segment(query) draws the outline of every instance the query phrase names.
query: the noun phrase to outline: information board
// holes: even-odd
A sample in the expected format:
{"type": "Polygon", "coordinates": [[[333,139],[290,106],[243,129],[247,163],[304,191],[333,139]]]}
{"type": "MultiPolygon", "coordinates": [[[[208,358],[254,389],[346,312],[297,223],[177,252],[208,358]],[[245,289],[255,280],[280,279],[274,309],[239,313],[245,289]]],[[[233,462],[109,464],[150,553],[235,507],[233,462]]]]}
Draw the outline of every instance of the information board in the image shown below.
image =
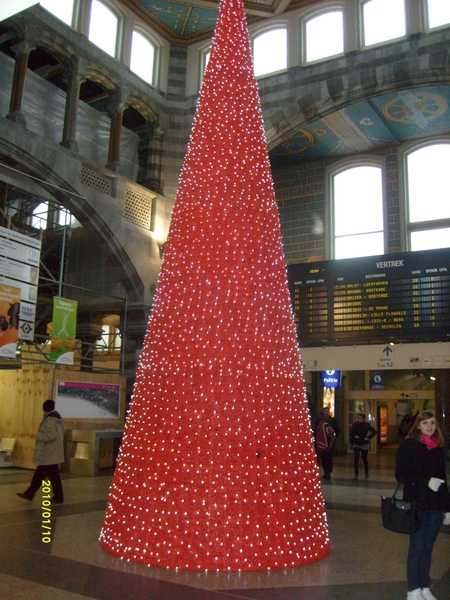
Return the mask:
{"type": "Polygon", "coordinates": [[[299,342],[302,346],[371,341],[448,341],[450,337],[450,249],[435,250],[369,257],[288,265],[288,275],[299,342]]]}
{"type": "MultiPolygon", "coordinates": [[[[35,321],[41,245],[41,241],[4,227],[0,227],[0,285],[13,287],[20,289],[20,302],[16,303],[19,311],[19,322],[18,326],[19,334],[19,339],[31,341],[34,339],[34,331],[35,321]]],[[[15,310],[11,304],[11,311],[15,310]]]]}

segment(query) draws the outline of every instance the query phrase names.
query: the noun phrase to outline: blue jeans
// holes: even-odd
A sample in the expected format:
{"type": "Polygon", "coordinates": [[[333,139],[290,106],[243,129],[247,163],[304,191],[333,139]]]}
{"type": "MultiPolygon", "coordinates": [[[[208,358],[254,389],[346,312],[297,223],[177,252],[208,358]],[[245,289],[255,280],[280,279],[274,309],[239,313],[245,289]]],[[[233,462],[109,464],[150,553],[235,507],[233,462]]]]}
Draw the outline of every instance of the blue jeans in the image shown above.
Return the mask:
{"type": "Polygon", "coordinates": [[[443,521],[444,511],[422,511],[418,511],[421,524],[420,530],[410,536],[410,544],[407,561],[407,572],[408,592],[420,588],[430,587],[430,571],[433,548],[443,521]]]}

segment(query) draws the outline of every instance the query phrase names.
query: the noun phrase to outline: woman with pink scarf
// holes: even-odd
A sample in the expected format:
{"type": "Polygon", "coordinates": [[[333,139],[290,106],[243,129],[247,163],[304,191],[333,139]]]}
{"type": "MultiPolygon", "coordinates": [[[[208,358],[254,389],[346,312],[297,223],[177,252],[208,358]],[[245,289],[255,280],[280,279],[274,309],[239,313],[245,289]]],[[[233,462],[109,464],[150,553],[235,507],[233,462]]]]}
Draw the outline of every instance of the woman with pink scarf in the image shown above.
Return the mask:
{"type": "Polygon", "coordinates": [[[445,464],[446,456],[446,443],[433,412],[425,410],[418,414],[414,424],[397,452],[396,465],[396,480],[404,484],[403,499],[415,503],[421,525],[419,530],[410,536],[410,544],[407,561],[408,600],[437,600],[430,590],[430,571],[433,548],[442,524],[450,525],[450,492],[447,484],[445,464]]]}

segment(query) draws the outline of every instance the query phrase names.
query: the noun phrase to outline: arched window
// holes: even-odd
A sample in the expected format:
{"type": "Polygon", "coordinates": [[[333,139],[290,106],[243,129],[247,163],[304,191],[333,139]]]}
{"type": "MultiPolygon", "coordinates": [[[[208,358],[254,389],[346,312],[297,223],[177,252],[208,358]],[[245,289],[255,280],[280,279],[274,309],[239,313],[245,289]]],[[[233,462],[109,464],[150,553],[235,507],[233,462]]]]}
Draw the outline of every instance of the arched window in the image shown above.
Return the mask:
{"type": "Polygon", "coordinates": [[[385,253],[384,213],[383,172],[381,165],[365,163],[345,168],[330,174],[331,228],[331,250],[332,258],[336,259],[380,255],[385,253]]]}
{"type": "Polygon", "coordinates": [[[110,55],[115,57],[116,53],[118,26],[119,19],[115,13],[104,3],[99,0],[92,0],[92,4],[90,17],[89,34],[88,33],[89,40],[95,44],[110,55]]]}
{"type": "Polygon", "coordinates": [[[211,48],[207,49],[209,50],[203,52],[201,56],[202,71],[202,75],[203,74],[206,68],[210,58],[211,52],[211,48]]]}
{"type": "Polygon", "coordinates": [[[41,0],[39,4],[48,11],[65,23],[70,26],[72,25],[73,14],[74,4],[74,0],[67,0],[63,1],[59,0],[41,0]]]}
{"type": "Polygon", "coordinates": [[[450,2],[444,2],[441,0],[427,0],[427,8],[428,26],[431,30],[431,28],[439,27],[450,23],[450,2]]]}
{"type": "Polygon", "coordinates": [[[409,249],[413,251],[450,247],[450,177],[448,167],[450,163],[450,143],[435,143],[412,151],[406,155],[405,167],[407,230],[409,241],[409,249]]]}
{"type": "Polygon", "coordinates": [[[132,36],[132,45],[131,54],[130,69],[145,81],[150,84],[154,84],[155,50],[155,45],[150,40],[137,30],[134,30],[132,36]]]}
{"type": "Polygon", "coordinates": [[[362,7],[363,17],[362,15],[364,42],[364,46],[369,46],[405,36],[406,32],[405,0],[369,0],[363,3],[362,7]]]}
{"type": "Polygon", "coordinates": [[[286,27],[280,27],[263,32],[253,38],[253,59],[255,76],[257,77],[283,70],[287,68],[287,31],[286,27]]]}
{"type": "Polygon", "coordinates": [[[305,54],[306,62],[311,62],[331,57],[344,52],[343,10],[334,10],[312,17],[304,22],[305,54]]]}

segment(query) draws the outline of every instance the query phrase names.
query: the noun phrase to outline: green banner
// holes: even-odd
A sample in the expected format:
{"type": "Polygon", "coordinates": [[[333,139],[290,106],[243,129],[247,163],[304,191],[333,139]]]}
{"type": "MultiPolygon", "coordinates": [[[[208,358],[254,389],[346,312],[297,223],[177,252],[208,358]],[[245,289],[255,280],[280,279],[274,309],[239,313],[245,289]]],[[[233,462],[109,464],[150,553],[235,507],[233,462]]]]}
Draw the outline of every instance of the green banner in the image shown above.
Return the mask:
{"type": "Polygon", "coordinates": [[[76,329],[77,306],[77,302],[57,297],[54,297],[53,310],[53,318],[50,359],[53,362],[70,365],[74,365],[74,353],[76,329]]]}

